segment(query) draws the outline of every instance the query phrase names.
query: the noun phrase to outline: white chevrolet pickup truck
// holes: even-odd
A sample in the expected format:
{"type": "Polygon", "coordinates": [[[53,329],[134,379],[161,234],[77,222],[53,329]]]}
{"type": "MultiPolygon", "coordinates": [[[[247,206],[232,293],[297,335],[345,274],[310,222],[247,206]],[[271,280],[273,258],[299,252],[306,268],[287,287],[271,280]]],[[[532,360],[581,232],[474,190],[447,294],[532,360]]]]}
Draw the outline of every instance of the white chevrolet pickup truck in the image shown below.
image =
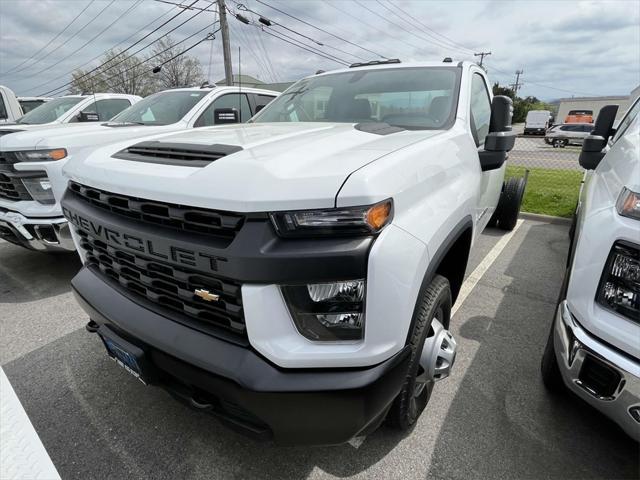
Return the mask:
{"type": "Polygon", "coordinates": [[[542,372],[545,385],[554,393],[568,389],[615,421],[636,441],[640,441],[640,98],[632,105],[615,130],[611,129],[618,106],[606,106],[601,110],[592,133],[585,140],[579,163],[587,170],[571,235],[571,247],[559,302],[542,362],[542,372]]]}
{"type": "Polygon", "coordinates": [[[13,122],[5,123],[0,125],[0,137],[11,133],[48,128],[57,125],[65,125],[71,123],[79,123],[85,125],[90,122],[106,121],[138,101],[141,100],[141,96],[124,94],[104,93],[69,95],[52,99],[29,111],[13,122]]]}
{"type": "Polygon", "coordinates": [[[404,64],[397,61],[380,61],[316,75],[298,81],[248,123],[195,130],[102,147],[64,168],[70,182],[61,204],[84,264],[72,283],[79,302],[91,318],[86,329],[97,334],[113,360],[144,383],[161,386],[196,409],[211,412],[231,426],[261,438],[296,444],[339,444],[372,431],[385,419],[400,429],[410,429],[427,405],[436,381],[448,376],[456,356],[456,342],[448,330],[452,307],[459,292],[471,247],[502,201],[495,220],[504,228],[513,227],[522,193],[521,182],[507,182],[502,196],[505,160],[516,139],[511,129],[512,104],[507,97],[492,97],[485,71],[473,63],[448,61],[404,64]]]}
{"type": "MultiPolygon", "coordinates": [[[[62,174],[63,167],[69,159],[81,157],[97,147],[118,141],[148,136],[152,134],[175,132],[194,127],[207,126],[230,121],[223,117],[231,112],[231,121],[246,121],[279,93],[265,90],[224,87],[207,86],[168,90],[149,96],[126,109],[107,122],[88,125],[58,125],[30,131],[12,133],[0,137],[0,238],[31,249],[42,251],[75,251],[66,220],[63,216],[59,202],[67,185],[67,180],[62,174]],[[215,117],[216,112],[221,113],[222,119],[215,117]]],[[[40,108],[46,108],[53,100],[40,108]]]]}

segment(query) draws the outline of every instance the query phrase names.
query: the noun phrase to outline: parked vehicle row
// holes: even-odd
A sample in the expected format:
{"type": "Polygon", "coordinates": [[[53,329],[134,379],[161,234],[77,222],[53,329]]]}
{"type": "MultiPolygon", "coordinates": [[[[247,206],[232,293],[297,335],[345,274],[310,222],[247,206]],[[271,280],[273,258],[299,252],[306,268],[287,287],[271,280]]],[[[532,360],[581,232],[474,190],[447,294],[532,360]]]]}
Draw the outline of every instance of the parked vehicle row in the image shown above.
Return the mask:
{"type": "Polygon", "coordinates": [[[236,87],[197,87],[163,91],[145,98],[108,94],[97,94],[85,97],[71,96],[55,99],[32,111],[15,124],[0,129],[0,156],[0,235],[6,240],[30,248],[43,251],[75,251],[67,222],[59,204],[67,185],[67,180],[61,172],[66,162],[101,146],[118,141],[216,124],[225,121],[216,118],[214,113],[238,107],[239,120],[245,121],[278,94],[267,90],[243,89],[241,94],[236,87]],[[64,125],[78,118],[92,120],[91,114],[101,117],[107,116],[112,119],[104,123],[95,122],[64,125]],[[30,123],[51,118],[58,126],[30,123]],[[32,127],[26,131],[15,130],[32,127]]]}
{"type": "MultiPolygon", "coordinates": [[[[475,240],[488,224],[510,231],[516,225],[526,179],[504,179],[507,157],[515,142],[510,98],[492,95],[486,72],[473,62],[439,62],[401,64],[398,60],[377,61],[305,77],[282,94],[263,90],[208,86],[163,91],[136,102],[108,121],[36,127],[0,136],[0,238],[41,251],[77,249],[84,266],[71,283],[77,300],[90,317],[86,329],[99,338],[110,358],[144,384],[159,386],[193,408],[210,413],[243,433],[288,444],[339,444],[372,432],[384,421],[401,430],[410,430],[426,407],[438,382],[451,374],[458,346],[448,327],[475,240]]],[[[639,123],[637,102],[614,132],[611,108],[603,108],[595,126],[585,123],[581,165],[588,170],[580,197],[565,282],[542,364],[543,383],[555,391],[568,388],[618,422],[633,438],[640,439],[640,246],[639,123]]],[[[49,111],[56,98],[31,111],[49,111]]],[[[79,110],[74,117],[87,119],[92,112],[79,110]]]]}

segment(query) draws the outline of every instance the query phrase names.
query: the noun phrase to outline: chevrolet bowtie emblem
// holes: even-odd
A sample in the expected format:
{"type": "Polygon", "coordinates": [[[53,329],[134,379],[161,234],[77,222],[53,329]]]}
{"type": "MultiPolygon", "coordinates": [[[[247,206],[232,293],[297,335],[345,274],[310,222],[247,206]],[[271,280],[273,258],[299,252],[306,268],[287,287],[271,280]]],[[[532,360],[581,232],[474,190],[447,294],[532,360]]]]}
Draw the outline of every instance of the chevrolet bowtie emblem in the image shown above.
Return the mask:
{"type": "Polygon", "coordinates": [[[211,293],[207,290],[203,289],[196,289],[194,292],[196,296],[197,296],[208,302],[213,301],[218,301],[220,297],[216,294],[211,293]]]}

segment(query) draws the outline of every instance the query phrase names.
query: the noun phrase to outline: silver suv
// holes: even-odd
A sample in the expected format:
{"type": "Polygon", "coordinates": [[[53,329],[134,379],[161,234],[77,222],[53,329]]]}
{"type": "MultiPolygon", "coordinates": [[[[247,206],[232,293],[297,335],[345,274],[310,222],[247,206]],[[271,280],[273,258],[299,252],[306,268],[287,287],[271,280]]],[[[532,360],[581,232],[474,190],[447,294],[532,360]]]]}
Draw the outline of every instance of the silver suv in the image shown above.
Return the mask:
{"type": "Polygon", "coordinates": [[[545,137],[545,142],[551,145],[555,148],[563,148],[570,144],[582,145],[583,140],[590,134],[594,127],[594,125],[590,123],[572,123],[568,124],[564,124],[556,125],[547,130],[545,137]]]}

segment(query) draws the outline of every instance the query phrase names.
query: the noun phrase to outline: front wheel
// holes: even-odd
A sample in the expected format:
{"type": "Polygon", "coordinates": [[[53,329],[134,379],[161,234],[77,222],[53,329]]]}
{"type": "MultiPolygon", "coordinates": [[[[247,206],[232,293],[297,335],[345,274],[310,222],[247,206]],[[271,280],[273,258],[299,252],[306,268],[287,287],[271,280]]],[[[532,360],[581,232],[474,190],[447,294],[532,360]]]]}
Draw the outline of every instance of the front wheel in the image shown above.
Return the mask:
{"type": "Polygon", "coordinates": [[[505,181],[504,187],[500,197],[498,205],[494,214],[497,225],[500,229],[510,231],[515,227],[519,214],[526,186],[525,178],[521,178],[511,177],[505,181]]]}
{"type": "Polygon", "coordinates": [[[402,389],[396,398],[386,418],[391,425],[401,430],[407,430],[413,426],[425,408],[432,393],[435,381],[446,377],[454,363],[456,346],[455,342],[446,329],[449,325],[452,302],[451,288],[448,281],[444,276],[436,275],[422,296],[415,320],[409,343],[411,350],[411,356],[407,373],[402,389]],[[426,366],[425,358],[429,360],[426,366]]]}

